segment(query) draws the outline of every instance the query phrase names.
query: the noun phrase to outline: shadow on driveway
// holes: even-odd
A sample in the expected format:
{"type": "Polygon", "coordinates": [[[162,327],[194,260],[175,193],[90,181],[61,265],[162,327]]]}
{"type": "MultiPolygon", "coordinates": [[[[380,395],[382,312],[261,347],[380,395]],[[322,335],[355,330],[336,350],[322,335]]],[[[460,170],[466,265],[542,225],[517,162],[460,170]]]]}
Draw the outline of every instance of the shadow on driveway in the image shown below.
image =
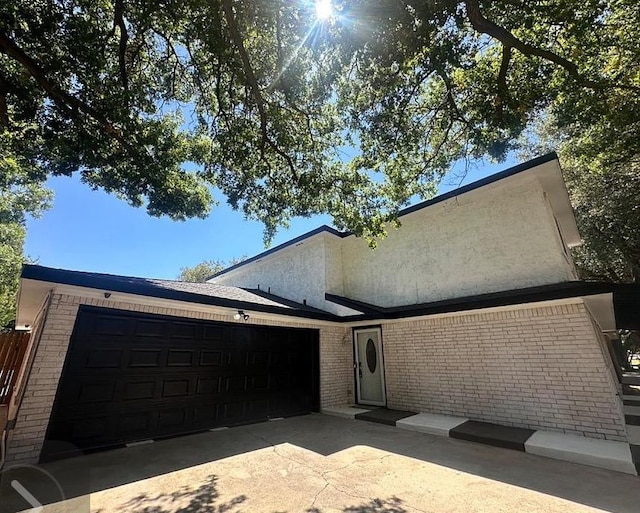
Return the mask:
{"type": "MultiPolygon", "coordinates": [[[[354,447],[370,448],[394,455],[403,456],[465,473],[616,513],[637,513],[640,499],[640,478],[601,469],[568,463],[510,450],[412,432],[379,424],[314,414],[304,416],[165,440],[151,444],[103,452],[81,457],[83,467],[91,469],[91,492],[104,490],[235,456],[285,444],[310,451],[322,456],[329,456],[354,447]]],[[[250,490],[218,504],[217,477],[211,473],[206,481],[160,494],[141,493],[129,501],[129,510],[139,513],[164,513],[227,512],[242,504],[251,495],[250,490]]],[[[404,501],[393,496],[386,498],[351,502],[359,505],[342,508],[346,512],[406,513],[404,501]]],[[[84,494],[88,490],[74,490],[74,470],[76,458],[45,465],[62,483],[69,497],[84,494]]],[[[312,505],[306,511],[310,513],[322,513],[312,505]]],[[[407,476],[407,479],[423,479],[425,476],[407,476]]],[[[326,474],[314,471],[323,478],[326,474]]]]}

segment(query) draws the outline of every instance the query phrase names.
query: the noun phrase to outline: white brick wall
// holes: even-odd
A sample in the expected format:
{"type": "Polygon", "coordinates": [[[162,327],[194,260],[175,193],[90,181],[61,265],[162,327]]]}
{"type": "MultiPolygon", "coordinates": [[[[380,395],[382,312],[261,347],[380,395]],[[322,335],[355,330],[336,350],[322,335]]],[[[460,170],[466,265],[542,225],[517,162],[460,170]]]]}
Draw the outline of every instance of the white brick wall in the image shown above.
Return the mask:
{"type": "MultiPolygon", "coordinates": [[[[41,340],[26,387],[23,401],[16,420],[16,428],[9,433],[7,461],[11,463],[33,463],[38,460],[44,439],[69,341],[74,325],[79,305],[83,304],[150,313],[228,322],[235,322],[232,317],[211,313],[148,306],[129,303],[56,294],[52,297],[41,340]]],[[[332,327],[320,326],[320,389],[321,407],[345,404],[353,401],[353,383],[349,372],[352,356],[348,329],[341,326],[332,327]]],[[[291,322],[265,321],[252,317],[251,323],[308,328],[313,326],[291,322]]]]}
{"type": "MultiPolygon", "coordinates": [[[[598,332],[583,304],[564,305],[467,314],[383,323],[382,330],[388,404],[390,408],[455,415],[506,425],[558,431],[614,440],[626,440],[622,408],[598,332]]],[[[15,427],[9,436],[8,462],[32,463],[38,460],[63,364],[79,304],[87,304],[119,309],[227,322],[234,322],[231,317],[214,313],[167,308],[57,294],[53,296],[15,427]]],[[[320,333],[321,408],[354,403],[351,328],[339,325],[321,325],[320,333]]],[[[252,316],[250,323],[309,328],[309,324],[256,319],[252,316]]]]}
{"type": "Polygon", "coordinates": [[[627,441],[620,401],[598,335],[583,304],[566,305],[443,317],[383,325],[383,344],[385,356],[388,404],[391,408],[458,416],[505,425],[565,432],[596,438],[627,441]]]}

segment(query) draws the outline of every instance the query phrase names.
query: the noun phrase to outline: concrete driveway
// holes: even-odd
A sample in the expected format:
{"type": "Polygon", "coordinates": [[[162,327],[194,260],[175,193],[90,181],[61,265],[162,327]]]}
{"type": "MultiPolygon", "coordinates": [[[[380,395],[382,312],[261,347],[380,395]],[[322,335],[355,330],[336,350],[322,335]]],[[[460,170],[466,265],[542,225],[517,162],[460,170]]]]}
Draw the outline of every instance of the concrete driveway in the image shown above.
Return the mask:
{"type": "Polygon", "coordinates": [[[46,466],[62,483],[67,495],[80,495],[72,500],[47,506],[44,512],[87,511],[98,512],[148,513],[261,512],[374,512],[378,513],[431,512],[471,513],[475,512],[582,513],[602,510],[621,513],[637,513],[640,509],[640,478],[627,475],[458,440],[405,431],[394,427],[316,414],[183,437],[61,461],[46,466]],[[83,479],[90,476],[90,495],[85,493],[83,479]]]}

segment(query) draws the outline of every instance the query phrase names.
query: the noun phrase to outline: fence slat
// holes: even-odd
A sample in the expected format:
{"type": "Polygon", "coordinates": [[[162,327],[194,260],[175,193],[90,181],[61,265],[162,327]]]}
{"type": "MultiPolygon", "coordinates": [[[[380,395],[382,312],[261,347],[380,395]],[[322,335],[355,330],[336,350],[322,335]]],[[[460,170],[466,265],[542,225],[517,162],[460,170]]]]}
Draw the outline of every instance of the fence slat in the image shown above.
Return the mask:
{"type": "Polygon", "coordinates": [[[27,347],[30,335],[28,332],[11,332],[7,333],[0,333],[0,404],[6,404],[9,402],[27,347]]]}

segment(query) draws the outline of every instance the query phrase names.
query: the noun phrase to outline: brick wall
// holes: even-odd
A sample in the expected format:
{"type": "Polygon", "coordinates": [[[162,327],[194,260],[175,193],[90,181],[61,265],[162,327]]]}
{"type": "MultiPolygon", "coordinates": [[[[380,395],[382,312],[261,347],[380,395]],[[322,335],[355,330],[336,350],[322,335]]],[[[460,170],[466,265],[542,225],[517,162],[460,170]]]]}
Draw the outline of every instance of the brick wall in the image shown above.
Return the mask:
{"type": "Polygon", "coordinates": [[[385,358],[388,406],[392,408],[458,416],[505,425],[566,432],[590,437],[626,441],[622,410],[599,337],[583,304],[565,305],[471,314],[389,324],[383,325],[383,343],[385,358]]]}
{"type": "MultiPolygon", "coordinates": [[[[582,304],[566,305],[480,313],[387,323],[382,326],[388,406],[392,408],[460,416],[507,425],[559,431],[612,440],[626,440],[621,404],[599,336],[590,316],[582,304]]],[[[8,462],[32,463],[37,461],[48,424],[57,386],[79,304],[227,322],[234,322],[231,317],[209,312],[201,312],[63,295],[54,295],[43,327],[41,343],[35,356],[15,428],[9,435],[8,462]]],[[[320,327],[321,408],[354,403],[351,328],[326,325],[320,327]]],[[[252,317],[251,323],[298,327],[311,327],[307,324],[262,320],[252,317]]]]}
{"type": "MultiPolygon", "coordinates": [[[[7,461],[11,463],[35,463],[39,457],[49,420],[70,337],[72,333],[79,305],[83,304],[156,314],[170,315],[227,322],[235,322],[232,317],[213,313],[159,307],[57,294],[53,295],[42,332],[41,342],[35,355],[31,372],[26,385],[23,401],[16,420],[16,428],[9,433],[7,461]]],[[[320,326],[321,408],[353,402],[353,385],[350,370],[352,354],[348,330],[340,326],[332,327],[320,326]]],[[[251,323],[295,327],[314,327],[309,325],[258,319],[252,316],[251,323]]]]}

